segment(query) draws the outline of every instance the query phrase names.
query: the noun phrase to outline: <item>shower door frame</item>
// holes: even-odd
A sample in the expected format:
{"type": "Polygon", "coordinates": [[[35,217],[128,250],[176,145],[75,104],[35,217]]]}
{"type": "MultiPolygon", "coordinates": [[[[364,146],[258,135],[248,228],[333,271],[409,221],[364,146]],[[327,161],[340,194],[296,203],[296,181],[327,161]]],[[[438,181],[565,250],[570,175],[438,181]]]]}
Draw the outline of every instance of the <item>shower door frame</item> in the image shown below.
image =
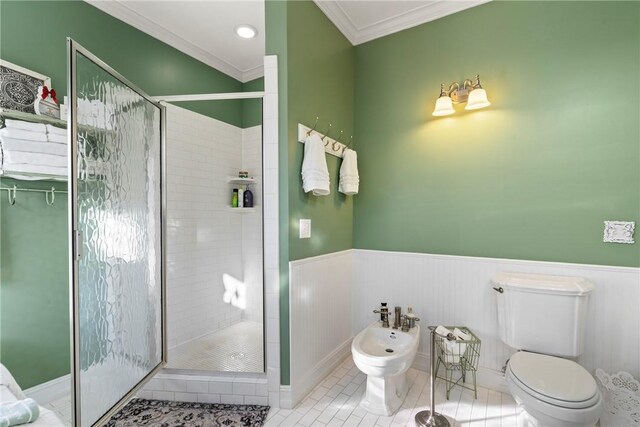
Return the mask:
{"type": "MultiPolygon", "coordinates": [[[[201,94],[173,95],[167,95],[153,96],[160,103],[186,102],[197,101],[216,101],[250,99],[257,99],[261,100],[262,119],[261,122],[261,160],[263,177],[262,184],[262,195],[263,199],[261,216],[262,218],[261,240],[262,256],[262,325],[262,362],[263,372],[224,371],[206,370],[198,369],[194,370],[175,367],[166,368],[172,373],[179,372],[187,372],[190,374],[194,372],[235,373],[245,374],[266,375],[268,370],[267,359],[267,338],[266,323],[267,323],[265,306],[266,294],[265,240],[264,181],[264,117],[264,105],[265,91],[248,92],[211,93],[201,94]]],[[[163,234],[166,230],[167,229],[163,229],[163,234]]]]}
{"type": "Polygon", "coordinates": [[[68,164],[68,189],[69,193],[68,202],[69,251],[70,291],[71,385],[72,426],[81,427],[80,364],[80,355],[79,340],[80,336],[79,271],[79,260],[81,255],[82,239],[78,227],[78,178],[77,92],[76,82],[77,68],[77,54],[79,53],[158,108],[160,112],[160,246],[161,256],[160,268],[161,302],[161,358],[160,362],[92,425],[103,425],[133,397],[139,389],[143,386],[167,364],[166,281],[166,175],[166,107],[143,91],[99,58],[71,38],[67,38],[67,82],[69,105],[67,120],[68,164]]]}

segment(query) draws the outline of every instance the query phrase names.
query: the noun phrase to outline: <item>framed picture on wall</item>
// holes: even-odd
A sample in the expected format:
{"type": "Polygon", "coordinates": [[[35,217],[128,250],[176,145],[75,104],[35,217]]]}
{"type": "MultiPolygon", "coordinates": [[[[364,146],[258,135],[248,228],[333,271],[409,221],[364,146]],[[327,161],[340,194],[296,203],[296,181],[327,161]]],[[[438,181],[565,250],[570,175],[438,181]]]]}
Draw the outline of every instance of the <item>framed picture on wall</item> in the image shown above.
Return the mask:
{"type": "Polygon", "coordinates": [[[34,105],[38,95],[38,88],[41,86],[51,87],[51,79],[41,74],[0,59],[0,108],[8,110],[18,111],[36,114],[34,105]]]}

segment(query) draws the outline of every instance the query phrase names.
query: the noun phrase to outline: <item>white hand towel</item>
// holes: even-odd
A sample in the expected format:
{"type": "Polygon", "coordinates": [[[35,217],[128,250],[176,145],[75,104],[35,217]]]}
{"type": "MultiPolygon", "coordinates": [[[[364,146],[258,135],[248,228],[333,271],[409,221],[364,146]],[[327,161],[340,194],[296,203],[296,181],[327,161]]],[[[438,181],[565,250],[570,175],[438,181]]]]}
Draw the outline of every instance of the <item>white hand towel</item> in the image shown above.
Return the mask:
{"type": "Polygon", "coordinates": [[[10,165],[22,164],[35,165],[59,167],[67,167],[67,160],[66,156],[60,156],[48,154],[13,151],[3,150],[3,165],[9,166],[10,165]]]}
{"type": "Polygon", "coordinates": [[[37,141],[31,141],[9,138],[3,137],[0,141],[0,146],[2,150],[9,151],[29,152],[34,153],[52,154],[60,156],[67,156],[67,145],[37,141]]]}
{"type": "Polygon", "coordinates": [[[46,130],[48,134],[55,134],[59,135],[64,136],[66,137],[67,133],[67,129],[63,128],[61,128],[48,124],[46,126],[46,130]]]}
{"type": "Polygon", "coordinates": [[[46,133],[46,128],[45,124],[37,123],[33,123],[20,120],[9,119],[5,119],[5,127],[12,129],[18,129],[25,130],[33,132],[46,133]]]}
{"type": "Polygon", "coordinates": [[[0,138],[6,137],[11,138],[27,140],[32,141],[47,141],[47,137],[46,133],[40,132],[35,132],[27,130],[19,129],[14,129],[7,127],[0,129],[0,138]]]}
{"type": "Polygon", "coordinates": [[[340,174],[339,191],[346,195],[353,195],[358,194],[359,188],[359,177],[357,163],[357,153],[353,150],[346,148],[343,153],[343,159],[340,170],[340,174]]]}
{"type": "Polygon", "coordinates": [[[304,146],[304,156],[301,173],[303,182],[303,188],[305,193],[312,192],[314,196],[330,195],[330,182],[324,147],[324,143],[317,134],[313,134],[306,139],[304,146]]]}

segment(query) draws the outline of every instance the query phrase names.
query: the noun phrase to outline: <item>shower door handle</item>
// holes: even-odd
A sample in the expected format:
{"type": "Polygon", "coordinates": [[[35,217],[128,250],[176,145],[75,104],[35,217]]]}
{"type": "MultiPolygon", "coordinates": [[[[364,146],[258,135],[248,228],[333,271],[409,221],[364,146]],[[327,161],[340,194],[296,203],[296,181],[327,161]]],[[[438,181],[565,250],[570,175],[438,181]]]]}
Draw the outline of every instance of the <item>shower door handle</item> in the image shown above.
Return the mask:
{"type": "Polygon", "coordinates": [[[82,250],[83,239],[81,231],[77,230],[76,229],[74,233],[75,235],[75,246],[76,260],[78,260],[81,258],[82,250]]]}

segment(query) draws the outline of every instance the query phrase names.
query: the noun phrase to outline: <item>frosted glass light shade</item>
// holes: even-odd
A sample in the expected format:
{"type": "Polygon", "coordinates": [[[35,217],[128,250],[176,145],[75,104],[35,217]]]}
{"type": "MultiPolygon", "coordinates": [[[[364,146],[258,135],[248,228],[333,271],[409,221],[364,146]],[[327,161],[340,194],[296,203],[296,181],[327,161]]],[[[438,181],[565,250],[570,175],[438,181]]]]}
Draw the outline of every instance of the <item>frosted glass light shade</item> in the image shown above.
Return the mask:
{"type": "Polygon", "coordinates": [[[436,103],[435,108],[432,114],[434,116],[444,116],[453,114],[455,111],[453,108],[451,97],[447,96],[442,96],[437,99],[436,103]]]}
{"type": "Polygon", "coordinates": [[[481,88],[476,88],[469,93],[467,104],[465,107],[465,110],[473,110],[483,108],[492,104],[487,100],[487,95],[485,90],[481,88]]]}

